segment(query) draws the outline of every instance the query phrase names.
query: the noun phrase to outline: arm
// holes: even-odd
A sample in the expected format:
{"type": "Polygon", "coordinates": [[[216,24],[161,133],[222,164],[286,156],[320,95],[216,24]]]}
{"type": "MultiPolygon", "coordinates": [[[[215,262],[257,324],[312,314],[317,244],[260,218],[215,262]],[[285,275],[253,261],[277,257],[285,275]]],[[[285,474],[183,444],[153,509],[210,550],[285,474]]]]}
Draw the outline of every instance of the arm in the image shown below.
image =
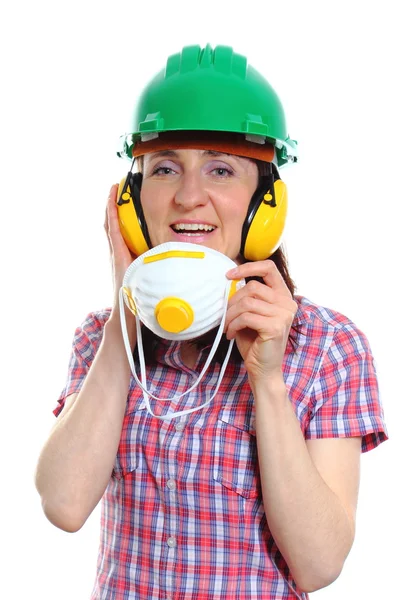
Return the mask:
{"type": "Polygon", "coordinates": [[[110,478],[119,443],[129,386],[130,370],[126,357],[119,323],[117,323],[117,313],[105,324],[104,337],[80,392],[67,399],[68,403],[61,414],[41,452],[36,471],[35,483],[42,500],[43,509],[48,519],[55,525],[63,530],[72,532],[80,529],[101,498],[110,478]]]}
{"type": "MultiPolygon", "coordinates": [[[[59,528],[72,532],[80,529],[101,498],[110,478],[119,443],[130,380],[130,371],[122,337],[117,292],[122,282],[124,273],[132,258],[122,239],[117,221],[116,200],[117,186],[113,186],[107,206],[105,228],[109,240],[113,262],[115,295],[114,306],[111,315],[104,328],[103,338],[80,392],[69,397],[41,452],[36,470],[35,483],[42,500],[43,509],[48,519],[59,528]]],[[[131,346],[135,344],[135,320],[127,310],[126,316],[131,346]]]]}
{"type": "Polygon", "coordinates": [[[265,385],[254,385],[258,453],[262,485],[263,499],[268,525],[276,543],[284,557],[296,582],[304,591],[312,592],[330,584],[338,577],[354,540],[355,518],[359,481],[359,464],[361,449],[361,438],[337,438],[305,441],[295,414],[288,398],[284,380],[279,374],[275,380],[271,380],[265,385]]]}
{"type": "Polygon", "coordinates": [[[234,295],[229,302],[225,328],[227,339],[235,338],[244,361],[255,400],[256,427],[259,462],[265,512],[270,530],[278,547],[285,559],[298,586],[305,591],[313,591],[330,584],[339,574],[353,541],[359,474],[360,437],[348,439],[324,439],[305,441],[297,418],[288,397],[282,371],[282,364],[292,323],[298,307],[274,263],[268,260],[241,265],[226,275],[230,278],[259,276],[265,282],[251,281],[234,295]]]}

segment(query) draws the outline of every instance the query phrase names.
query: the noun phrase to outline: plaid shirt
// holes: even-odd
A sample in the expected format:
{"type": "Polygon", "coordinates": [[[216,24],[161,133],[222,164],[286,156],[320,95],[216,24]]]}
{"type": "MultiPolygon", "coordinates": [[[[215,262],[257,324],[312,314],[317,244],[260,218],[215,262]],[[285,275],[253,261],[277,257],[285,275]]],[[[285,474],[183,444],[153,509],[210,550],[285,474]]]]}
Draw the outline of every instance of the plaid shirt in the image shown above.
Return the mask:
{"type": "MultiPolygon", "coordinates": [[[[101,536],[96,579],[92,596],[94,600],[207,599],[308,599],[307,595],[298,589],[268,528],[263,506],[257,457],[254,401],[243,364],[230,361],[218,394],[206,409],[172,420],[158,420],[147,413],[141,392],[132,377],[119,448],[111,478],[102,500],[101,536]]],[[[289,344],[282,365],[289,397],[306,439],[362,436],[362,451],[369,451],[387,438],[373,358],[367,339],[352,321],[339,313],[317,305],[302,296],[294,296],[299,308],[293,323],[301,326],[296,353],[289,344]]],[[[170,397],[188,389],[207,357],[207,350],[202,350],[195,371],[185,366],[181,359],[178,343],[161,341],[156,362],[148,367],[148,382],[152,393],[162,397],[170,397]]],[[[90,314],[76,331],[67,384],[54,411],[58,416],[68,395],[79,391],[97,351],[110,310],[90,314]]],[[[164,403],[149,399],[157,414],[200,404],[208,398],[216,385],[220,364],[211,365],[199,388],[176,402],[164,403]]]]}

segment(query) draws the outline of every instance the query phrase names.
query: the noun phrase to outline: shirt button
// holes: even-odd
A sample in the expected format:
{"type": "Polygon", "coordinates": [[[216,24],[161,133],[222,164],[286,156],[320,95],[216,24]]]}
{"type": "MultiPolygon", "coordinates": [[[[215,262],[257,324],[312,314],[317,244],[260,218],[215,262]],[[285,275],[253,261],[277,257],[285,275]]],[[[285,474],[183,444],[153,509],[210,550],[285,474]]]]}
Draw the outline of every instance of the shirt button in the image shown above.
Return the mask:
{"type": "Polygon", "coordinates": [[[174,537],[170,537],[167,539],[167,543],[170,548],[174,548],[176,545],[176,538],[174,537]]]}
{"type": "Polygon", "coordinates": [[[178,421],[175,423],[175,427],[176,431],[180,432],[184,430],[185,426],[185,422],[183,421],[178,421]]]}
{"type": "Polygon", "coordinates": [[[169,479],[167,482],[167,487],[171,490],[175,490],[176,486],[176,484],[174,480],[173,479],[169,479]]]}

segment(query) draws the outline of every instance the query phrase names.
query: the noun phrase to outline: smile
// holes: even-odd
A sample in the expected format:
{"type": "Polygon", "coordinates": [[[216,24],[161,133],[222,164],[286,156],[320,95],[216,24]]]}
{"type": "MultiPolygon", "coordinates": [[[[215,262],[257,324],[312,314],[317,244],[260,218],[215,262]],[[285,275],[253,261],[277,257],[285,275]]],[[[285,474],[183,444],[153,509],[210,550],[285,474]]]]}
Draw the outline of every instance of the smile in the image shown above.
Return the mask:
{"type": "Polygon", "coordinates": [[[202,232],[210,232],[217,228],[212,225],[206,224],[200,223],[202,224],[194,223],[177,223],[170,226],[175,232],[191,236],[194,235],[198,235],[202,232]]]}

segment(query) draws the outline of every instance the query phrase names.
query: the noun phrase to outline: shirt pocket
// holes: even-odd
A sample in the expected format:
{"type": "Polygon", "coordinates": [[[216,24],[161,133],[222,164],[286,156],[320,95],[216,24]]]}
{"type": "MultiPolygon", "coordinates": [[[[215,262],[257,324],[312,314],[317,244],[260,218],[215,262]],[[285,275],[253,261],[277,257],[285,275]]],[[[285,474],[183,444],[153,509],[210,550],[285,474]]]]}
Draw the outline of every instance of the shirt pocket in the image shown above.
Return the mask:
{"type": "MultiPolygon", "coordinates": [[[[225,412],[220,414],[216,425],[214,447],[213,477],[215,481],[231,492],[247,500],[257,498],[260,494],[260,481],[255,432],[252,423],[248,424],[244,415],[230,412],[225,412]]],[[[240,502],[240,508],[244,507],[240,502]]]]}
{"type": "Polygon", "coordinates": [[[139,398],[129,398],[124,417],[119,445],[112,473],[112,478],[121,479],[139,468],[139,454],[138,450],[142,444],[142,438],[144,434],[146,418],[148,415],[143,397],[139,398]]]}

